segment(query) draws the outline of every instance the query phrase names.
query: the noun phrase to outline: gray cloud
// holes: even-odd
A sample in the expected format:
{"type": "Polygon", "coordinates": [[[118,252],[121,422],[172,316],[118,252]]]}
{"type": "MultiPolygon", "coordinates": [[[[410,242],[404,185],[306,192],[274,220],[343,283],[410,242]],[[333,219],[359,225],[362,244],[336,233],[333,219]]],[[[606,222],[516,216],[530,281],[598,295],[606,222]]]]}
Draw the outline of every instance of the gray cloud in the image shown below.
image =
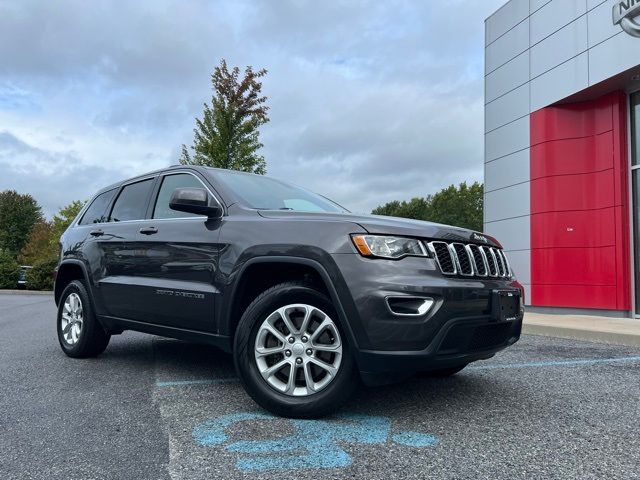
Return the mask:
{"type": "Polygon", "coordinates": [[[321,192],[356,210],[366,211],[385,201],[427,194],[456,181],[482,179],[482,91],[483,19],[504,0],[396,1],[351,0],[323,2],[305,0],[182,1],[160,0],[153,2],[69,1],[53,2],[0,0],[0,131],[0,188],[29,189],[50,213],[70,199],[88,197],[92,190],[118,179],[177,162],[180,143],[190,143],[194,119],[210,96],[209,74],[222,56],[233,64],[268,68],[263,90],[269,97],[271,122],[264,127],[262,138],[269,173],[321,192]],[[457,27],[464,16],[464,31],[457,27]]]}

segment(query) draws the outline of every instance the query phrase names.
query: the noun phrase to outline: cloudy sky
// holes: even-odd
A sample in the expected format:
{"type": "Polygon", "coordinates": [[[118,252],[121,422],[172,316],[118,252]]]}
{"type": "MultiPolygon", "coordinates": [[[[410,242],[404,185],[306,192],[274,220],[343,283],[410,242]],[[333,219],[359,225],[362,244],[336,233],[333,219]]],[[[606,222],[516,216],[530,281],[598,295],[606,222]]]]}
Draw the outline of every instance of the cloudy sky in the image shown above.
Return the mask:
{"type": "Polygon", "coordinates": [[[463,180],[482,180],[483,118],[483,20],[505,0],[321,1],[314,0],[152,1],[58,1],[0,0],[0,190],[9,188],[34,195],[48,216],[73,199],[87,199],[95,190],[110,183],[177,162],[181,143],[191,144],[194,119],[210,99],[210,72],[223,56],[232,65],[266,68],[269,72],[262,87],[269,100],[271,122],[263,127],[261,138],[269,175],[297,183],[330,197],[354,211],[365,212],[386,201],[422,196],[463,180]]]}

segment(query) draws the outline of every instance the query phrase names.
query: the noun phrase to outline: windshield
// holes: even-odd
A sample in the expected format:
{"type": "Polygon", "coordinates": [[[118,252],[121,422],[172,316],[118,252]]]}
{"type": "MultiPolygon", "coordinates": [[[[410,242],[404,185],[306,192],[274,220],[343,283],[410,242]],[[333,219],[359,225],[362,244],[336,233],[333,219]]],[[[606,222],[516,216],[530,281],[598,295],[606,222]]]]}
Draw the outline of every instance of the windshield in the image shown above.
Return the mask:
{"type": "Polygon", "coordinates": [[[249,207],[257,209],[282,210],[288,210],[304,212],[319,212],[340,213],[349,212],[339,205],[322,196],[296,186],[268,177],[227,170],[215,170],[215,178],[240,197],[249,207]]]}

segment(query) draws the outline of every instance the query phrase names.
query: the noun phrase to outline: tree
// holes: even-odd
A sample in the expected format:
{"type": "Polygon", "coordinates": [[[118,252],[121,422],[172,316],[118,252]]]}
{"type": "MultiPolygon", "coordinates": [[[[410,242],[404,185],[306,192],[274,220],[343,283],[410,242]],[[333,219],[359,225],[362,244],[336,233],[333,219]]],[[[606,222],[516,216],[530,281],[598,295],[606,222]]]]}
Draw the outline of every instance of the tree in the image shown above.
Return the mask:
{"type": "Polygon", "coordinates": [[[42,220],[35,225],[31,231],[27,242],[20,253],[19,260],[22,265],[33,265],[39,260],[43,258],[51,258],[52,254],[55,258],[55,248],[52,253],[51,247],[52,231],[52,223],[42,220]]]}
{"type": "Polygon", "coordinates": [[[182,146],[181,164],[202,165],[262,174],[266,174],[266,163],[263,157],[256,152],[264,145],[259,140],[259,127],[269,121],[267,113],[269,107],[265,105],[266,97],[261,95],[262,84],[259,79],[267,74],[265,69],[254,72],[251,66],[246,67],[243,78],[239,79],[240,69],[236,66],[229,71],[226,62],[223,58],[219,66],[215,68],[211,77],[214,94],[210,106],[204,103],[203,119],[196,119],[196,127],[194,131],[194,143],[190,148],[192,155],[186,145],[182,146]]]}
{"type": "Polygon", "coordinates": [[[410,218],[430,221],[463,227],[482,232],[483,226],[483,187],[481,183],[475,182],[470,186],[464,181],[458,187],[451,185],[434,194],[423,198],[417,197],[408,201],[393,201],[378,207],[371,212],[374,214],[410,218]]]}
{"type": "Polygon", "coordinates": [[[16,289],[20,270],[18,264],[13,255],[5,251],[0,250],[0,289],[16,289]]]}
{"type": "Polygon", "coordinates": [[[13,190],[0,191],[0,251],[4,251],[16,258],[26,243],[30,233],[35,224],[42,220],[41,208],[33,197],[27,194],[22,195],[13,190]]]}
{"type": "Polygon", "coordinates": [[[51,246],[56,255],[58,250],[59,240],[61,236],[76,217],[84,206],[86,202],[75,200],[60,209],[58,213],[52,218],[51,246]]]}
{"type": "Polygon", "coordinates": [[[34,226],[27,242],[21,253],[20,258],[23,263],[33,266],[26,274],[27,288],[33,290],[44,290],[53,288],[53,271],[57,264],[59,252],[59,241],[60,237],[77,215],[84,205],[82,201],[74,201],[60,209],[51,222],[41,221],[34,226]]]}

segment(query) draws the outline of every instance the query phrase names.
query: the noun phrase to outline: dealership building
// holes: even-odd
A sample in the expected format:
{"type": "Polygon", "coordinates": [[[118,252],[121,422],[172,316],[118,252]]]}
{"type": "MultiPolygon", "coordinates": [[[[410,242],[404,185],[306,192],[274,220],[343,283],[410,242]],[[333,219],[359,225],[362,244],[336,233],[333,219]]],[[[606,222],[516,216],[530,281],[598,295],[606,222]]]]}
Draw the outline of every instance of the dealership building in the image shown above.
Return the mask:
{"type": "Polygon", "coordinates": [[[580,312],[619,316],[638,316],[640,309],[640,0],[511,0],[485,21],[485,232],[497,237],[504,246],[517,277],[525,287],[526,303],[544,310],[580,312]]]}

